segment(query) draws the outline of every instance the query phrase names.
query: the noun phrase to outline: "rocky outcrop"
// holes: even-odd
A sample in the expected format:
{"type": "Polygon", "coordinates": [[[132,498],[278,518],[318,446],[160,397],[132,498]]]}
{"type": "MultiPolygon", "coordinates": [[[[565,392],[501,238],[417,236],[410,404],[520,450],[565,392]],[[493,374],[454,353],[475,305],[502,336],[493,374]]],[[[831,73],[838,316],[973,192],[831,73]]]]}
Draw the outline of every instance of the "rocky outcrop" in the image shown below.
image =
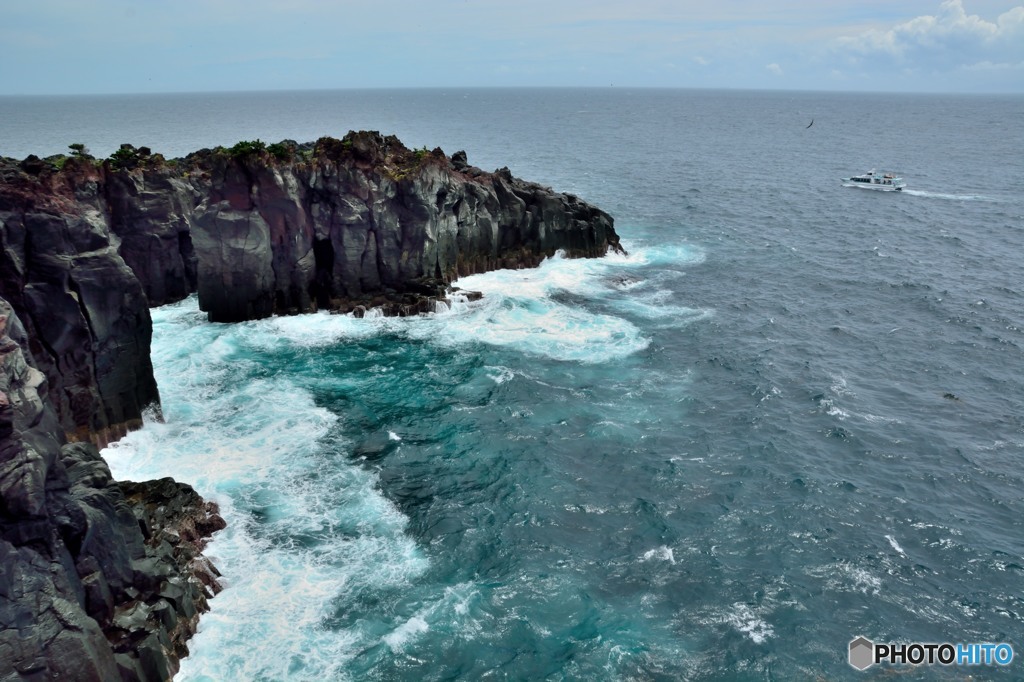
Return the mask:
{"type": "Polygon", "coordinates": [[[457,276],[501,268],[531,267],[560,249],[570,256],[601,256],[609,249],[622,250],[610,216],[575,197],[512,177],[507,168],[490,173],[468,165],[464,151],[449,158],[440,150],[410,150],[393,137],[363,131],[306,145],[241,143],[230,149],[205,150],[171,162],[147,149],[126,145],[103,164],[83,155],[47,161],[32,157],[21,162],[0,158],[0,292],[26,325],[31,352],[48,379],[48,394],[69,441],[90,440],[101,447],[141,424],[143,410],[160,406],[149,355],[151,328],[148,309],[198,292],[200,307],[215,321],[237,321],[323,309],[360,312],[375,307],[388,314],[408,315],[431,310],[457,276]]]}
{"type": "Polygon", "coordinates": [[[137,277],[151,306],[180,300],[196,290],[197,274],[197,261],[191,241],[189,218],[198,199],[195,189],[182,177],[175,173],[144,172],[134,169],[123,168],[118,171],[105,172],[104,194],[109,212],[109,229],[119,239],[118,252],[137,277]]]}
{"type": "Polygon", "coordinates": [[[238,153],[200,152],[181,161],[200,200],[187,222],[198,263],[198,290],[200,307],[216,321],[233,321],[326,308],[343,311],[378,306],[403,314],[429,310],[431,297],[444,297],[447,286],[458,276],[500,268],[532,267],[561,249],[571,256],[601,256],[610,248],[620,249],[610,216],[572,196],[514,178],[506,168],[490,174],[468,165],[463,152],[450,159],[439,149],[411,151],[396,138],[360,131],[341,140],[323,138],[310,147],[281,142],[276,155],[258,148],[238,153]]]}
{"type": "Polygon", "coordinates": [[[199,613],[207,609],[206,599],[218,590],[216,570],[198,554],[207,536],[224,525],[214,506],[204,503],[191,488],[168,480],[141,484],[117,484],[92,442],[64,444],[63,431],[50,403],[46,376],[33,364],[27,331],[5,300],[0,299],[0,588],[0,680],[166,680],[176,671],[179,658],[188,653],[184,642],[194,633],[199,613]]]}
{"type": "Polygon", "coordinates": [[[0,160],[0,680],[163,680],[174,673],[208,598],[218,591],[217,572],[200,554],[206,537],[224,525],[216,510],[187,486],[168,479],[137,484],[115,482],[97,450],[140,425],[147,408],[159,417],[159,397],[150,359],[151,321],[148,308],[195,294],[211,320],[231,322],[326,308],[360,314],[373,307],[400,316],[431,310],[457,276],[499,268],[531,267],[560,249],[572,257],[598,256],[620,247],[610,216],[572,196],[514,178],[506,168],[490,173],[468,165],[465,154],[408,149],[395,138],[364,131],[305,145],[244,143],[171,160],[127,144],[102,164],[78,149],[71,158],[0,160]]]}
{"type": "Polygon", "coordinates": [[[531,267],[561,249],[569,256],[599,256],[620,246],[609,215],[573,196],[515,178],[506,168],[490,173],[468,165],[464,151],[449,158],[440,150],[409,150],[396,137],[360,132],[303,145],[287,141],[268,147],[258,142],[202,151],[174,161],[127,145],[101,166],[71,157],[60,172],[43,160],[6,161],[2,170],[7,187],[0,195],[0,217],[16,243],[31,223],[48,223],[55,246],[71,232],[94,240],[89,249],[114,248],[137,278],[150,305],[159,305],[198,292],[200,306],[215,321],[237,321],[326,308],[343,311],[383,305],[399,313],[426,310],[457,276],[501,268],[531,267]]]}
{"type": "Polygon", "coordinates": [[[120,239],[109,228],[109,206],[104,193],[105,174],[85,159],[70,159],[62,172],[31,175],[16,167],[0,164],[0,295],[8,300],[24,324],[31,354],[47,379],[48,397],[70,441],[90,440],[101,448],[141,425],[143,410],[160,403],[150,357],[151,325],[148,302],[138,279],[119,254],[120,239]]]}

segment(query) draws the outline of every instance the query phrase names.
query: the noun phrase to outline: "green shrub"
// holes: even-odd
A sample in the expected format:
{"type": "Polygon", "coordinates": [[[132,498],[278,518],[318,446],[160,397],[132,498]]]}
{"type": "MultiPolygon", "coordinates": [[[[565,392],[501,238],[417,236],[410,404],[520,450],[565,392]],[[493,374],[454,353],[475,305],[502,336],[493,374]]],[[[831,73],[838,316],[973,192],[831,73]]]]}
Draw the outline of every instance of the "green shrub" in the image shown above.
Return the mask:
{"type": "Polygon", "coordinates": [[[281,143],[272,143],[266,147],[267,151],[277,159],[286,162],[292,160],[294,153],[294,149],[289,145],[281,143]]]}
{"type": "Polygon", "coordinates": [[[243,158],[261,154],[267,150],[266,144],[257,138],[255,141],[240,141],[233,146],[229,151],[232,157],[237,158],[243,158]]]}
{"type": "Polygon", "coordinates": [[[130,169],[135,167],[139,160],[139,153],[131,144],[122,144],[109,158],[110,166],[115,169],[130,169]]]}

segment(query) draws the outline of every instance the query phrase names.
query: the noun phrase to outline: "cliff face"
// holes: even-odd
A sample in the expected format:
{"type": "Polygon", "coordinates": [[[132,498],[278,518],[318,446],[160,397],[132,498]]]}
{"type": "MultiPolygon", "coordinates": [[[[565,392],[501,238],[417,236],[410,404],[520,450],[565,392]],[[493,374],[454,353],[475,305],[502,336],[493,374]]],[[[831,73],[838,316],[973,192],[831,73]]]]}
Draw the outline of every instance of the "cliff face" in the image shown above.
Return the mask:
{"type": "Polygon", "coordinates": [[[197,290],[200,306],[213,321],[237,321],[326,308],[344,311],[375,305],[400,315],[429,310],[429,297],[442,297],[446,287],[455,277],[505,267],[531,267],[562,249],[571,257],[601,255],[620,246],[610,216],[572,196],[514,178],[506,168],[490,174],[467,164],[463,152],[448,158],[442,151],[410,150],[395,138],[362,131],[340,140],[324,138],[313,145],[276,144],[275,155],[259,147],[199,152],[172,163],[150,156],[132,156],[122,169],[103,168],[99,180],[109,230],[120,239],[118,252],[140,281],[151,305],[177,300],[197,290]]]}
{"type": "Polygon", "coordinates": [[[190,487],[167,480],[140,484],[120,484],[112,480],[109,470],[92,443],[63,444],[63,431],[48,401],[47,378],[32,362],[27,331],[5,300],[0,299],[0,680],[165,680],[174,672],[210,596],[219,589],[216,570],[198,554],[207,536],[224,525],[213,506],[203,502],[190,487]]]}
{"type": "Polygon", "coordinates": [[[149,354],[151,327],[147,301],[137,278],[118,254],[118,238],[108,230],[107,203],[101,191],[102,171],[83,161],[73,164],[62,173],[28,177],[16,167],[0,166],[0,295],[7,299],[25,325],[30,353],[48,379],[47,394],[70,440],[91,440],[101,447],[141,424],[142,409],[159,402],[149,354]]]}
{"type": "Polygon", "coordinates": [[[175,162],[127,145],[102,165],[89,158],[0,160],[0,679],[167,679],[174,671],[209,597],[218,590],[216,570],[199,554],[206,538],[224,522],[191,488],[168,479],[137,484],[115,482],[97,450],[141,425],[144,409],[160,410],[150,357],[151,325],[149,307],[179,300],[194,292],[211,320],[229,322],[324,309],[360,312],[372,306],[400,316],[430,310],[455,277],[503,267],[530,267],[561,249],[571,256],[599,256],[620,246],[608,215],[576,198],[513,177],[506,168],[490,174],[466,164],[465,154],[408,150],[396,138],[365,132],[306,145],[241,143],[232,149],[203,150],[175,162]]]}
{"type": "Polygon", "coordinates": [[[514,178],[506,168],[490,173],[468,165],[462,151],[448,158],[440,149],[411,151],[395,138],[364,131],[341,139],[323,138],[314,145],[271,145],[241,143],[232,149],[205,150],[172,162],[129,145],[99,166],[88,158],[71,157],[61,168],[33,157],[21,162],[0,158],[0,290],[25,324],[31,352],[48,379],[48,395],[70,441],[90,440],[101,447],[140,425],[143,409],[160,405],[149,356],[151,326],[147,307],[177,301],[194,292],[212,321],[230,322],[323,309],[359,312],[373,306],[400,315],[429,311],[455,277],[505,267],[531,267],[562,249],[571,257],[601,256],[610,249],[621,250],[610,216],[572,196],[514,178]]]}

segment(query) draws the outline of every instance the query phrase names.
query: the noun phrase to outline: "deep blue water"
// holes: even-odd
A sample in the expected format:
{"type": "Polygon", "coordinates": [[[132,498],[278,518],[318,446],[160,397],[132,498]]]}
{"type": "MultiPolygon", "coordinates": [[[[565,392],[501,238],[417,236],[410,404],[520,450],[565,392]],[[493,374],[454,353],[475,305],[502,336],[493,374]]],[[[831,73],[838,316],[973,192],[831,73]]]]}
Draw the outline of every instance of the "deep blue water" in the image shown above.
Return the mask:
{"type": "MultiPolygon", "coordinates": [[[[553,259],[537,270],[489,273],[459,283],[486,292],[483,301],[417,320],[311,315],[232,325],[207,324],[192,300],[155,311],[154,355],[167,423],[150,425],[104,452],[119,477],[174,476],[221,503],[230,525],[208,548],[229,582],[203,621],[180,679],[627,679],[762,680],[877,679],[883,672],[856,673],[846,662],[847,643],[858,634],[877,641],[1006,641],[1024,648],[1024,283],[1024,98],[634,90],[387,91],[82,98],[0,99],[0,155],[52,154],[80,141],[102,156],[127,141],[172,156],[241,139],[309,139],[365,127],[399,135],[409,146],[467,150],[470,161],[572,192],[612,213],[631,255],[588,261],[553,259]],[[910,185],[901,195],[842,188],[839,177],[873,168],[899,171],[910,185]]],[[[1007,669],[971,669],[976,679],[1024,677],[1019,659],[1007,669]]],[[[957,678],[964,671],[931,668],[899,679],[957,678]]]]}

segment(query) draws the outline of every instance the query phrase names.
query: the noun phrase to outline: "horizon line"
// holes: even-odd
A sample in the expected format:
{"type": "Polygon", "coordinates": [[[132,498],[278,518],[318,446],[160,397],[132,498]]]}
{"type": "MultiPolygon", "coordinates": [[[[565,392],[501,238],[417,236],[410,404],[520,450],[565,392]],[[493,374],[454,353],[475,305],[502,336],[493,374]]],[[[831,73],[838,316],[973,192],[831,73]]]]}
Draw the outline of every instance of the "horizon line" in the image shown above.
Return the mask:
{"type": "Polygon", "coordinates": [[[0,93],[0,99],[7,98],[145,97],[154,96],[265,94],[274,93],[319,93],[342,92],[472,90],[479,91],[551,90],[652,90],[730,92],[759,92],[817,94],[928,95],[972,96],[1024,96],[1024,92],[1001,91],[905,90],[889,90],[826,88],[768,88],[721,86],[626,85],[618,86],[611,84],[607,86],[581,85],[526,85],[506,86],[472,85],[420,86],[373,86],[318,88],[287,88],[220,90],[181,90],[125,92],[0,93]]]}

